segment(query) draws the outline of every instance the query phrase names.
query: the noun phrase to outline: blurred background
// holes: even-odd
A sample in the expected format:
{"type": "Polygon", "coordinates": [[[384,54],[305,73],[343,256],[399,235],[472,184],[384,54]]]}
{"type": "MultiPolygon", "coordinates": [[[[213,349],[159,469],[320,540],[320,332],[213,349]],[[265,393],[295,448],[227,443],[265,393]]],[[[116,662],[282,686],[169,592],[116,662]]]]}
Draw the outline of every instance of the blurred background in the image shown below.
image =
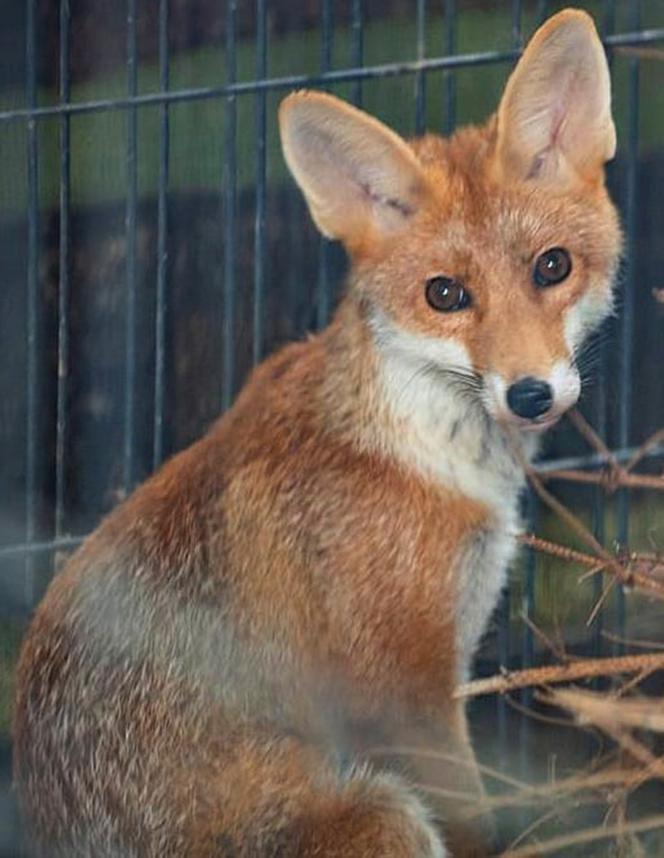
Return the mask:
{"type": "MultiPolygon", "coordinates": [[[[19,829],[10,784],[10,708],[13,668],[24,626],[55,570],[95,524],[161,461],[199,436],[232,401],[254,363],[274,349],[327,323],[344,282],[345,262],[341,248],[318,237],[280,155],[276,123],[276,106],[287,91],[303,86],[325,88],[362,106],[406,136],[482,121],[495,109],[507,76],[528,35],[545,17],[567,4],[532,0],[33,0],[4,0],[0,34],[0,390],[0,854],[19,854],[19,829]]],[[[627,234],[627,257],[619,280],[619,311],[596,341],[581,411],[622,462],[664,422],[664,4],[659,0],[576,2],[594,16],[611,60],[619,150],[608,177],[627,234]]],[[[588,622],[605,584],[599,574],[579,582],[579,568],[524,551],[477,664],[479,674],[553,659],[546,637],[563,642],[570,653],[600,655],[626,651],[634,639],[664,642],[663,606],[615,587],[588,622]]],[[[577,766],[594,752],[592,741],[581,731],[543,729],[530,691],[512,700],[493,700],[471,707],[475,734],[486,759],[528,777],[547,772],[553,755],[577,766]]],[[[607,547],[656,552],[664,548],[664,496],[660,491],[621,490],[607,494],[598,486],[551,482],[551,487],[607,547]]],[[[587,442],[567,423],[552,433],[544,453],[547,468],[577,467],[591,471],[601,464],[587,442]]],[[[574,547],[579,542],[565,524],[528,496],[523,512],[535,532],[574,547]]],[[[662,473],[662,445],[651,448],[640,470],[662,473]]]]}

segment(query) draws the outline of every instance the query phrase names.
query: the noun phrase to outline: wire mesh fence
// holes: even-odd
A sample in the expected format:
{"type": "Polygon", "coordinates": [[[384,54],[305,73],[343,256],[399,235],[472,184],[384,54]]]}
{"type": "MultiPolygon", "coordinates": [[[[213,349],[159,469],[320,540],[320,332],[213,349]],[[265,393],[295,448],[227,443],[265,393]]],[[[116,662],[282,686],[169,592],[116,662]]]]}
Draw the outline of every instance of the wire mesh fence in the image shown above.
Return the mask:
{"type": "MultiPolygon", "coordinates": [[[[5,23],[21,49],[0,70],[0,240],[5,269],[0,327],[6,357],[0,375],[0,612],[6,629],[21,628],[57,566],[104,514],[166,457],[196,437],[219,411],[228,408],[252,365],[283,342],[326,324],[333,310],[346,267],[339,248],[317,237],[281,162],[275,126],[276,104],[286,92],[303,86],[329,89],[376,114],[403,133],[450,132],[459,124],[482,120],[494,107],[506,76],[533,27],[563,4],[450,0],[228,1],[223,3],[127,0],[123,3],[15,0],[5,23]]],[[[650,287],[659,287],[663,217],[657,191],[664,173],[663,65],[664,8],[660,2],[606,0],[582,5],[594,14],[612,65],[620,150],[608,177],[623,217],[628,250],[619,285],[619,313],[596,349],[597,366],[582,408],[618,461],[627,462],[640,442],[664,420],[664,387],[661,382],[663,304],[654,300],[650,287]]],[[[555,598],[569,594],[535,554],[526,551],[481,658],[479,670],[532,665],[540,645],[528,617],[555,618],[555,598]]],[[[599,487],[565,488],[565,498],[590,522],[600,542],[626,544],[658,537],[653,524],[661,507],[622,488],[609,503],[599,487]]],[[[576,612],[574,644],[583,652],[621,651],[632,627],[623,588],[619,587],[587,630],[576,612]]],[[[563,427],[549,442],[542,470],[600,469],[607,461],[563,427]]],[[[523,509],[532,526],[556,529],[532,495],[523,509]]],[[[508,743],[507,704],[501,699],[497,712],[501,747],[508,743]]],[[[602,583],[597,575],[581,601],[586,608],[600,598],[602,583]]],[[[528,721],[519,722],[521,746],[528,755],[528,721]]],[[[656,444],[647,454],[653,468],[664,452],[656,444]]],[[[7,672],[15,649],[7,645],[7,672]]]]}

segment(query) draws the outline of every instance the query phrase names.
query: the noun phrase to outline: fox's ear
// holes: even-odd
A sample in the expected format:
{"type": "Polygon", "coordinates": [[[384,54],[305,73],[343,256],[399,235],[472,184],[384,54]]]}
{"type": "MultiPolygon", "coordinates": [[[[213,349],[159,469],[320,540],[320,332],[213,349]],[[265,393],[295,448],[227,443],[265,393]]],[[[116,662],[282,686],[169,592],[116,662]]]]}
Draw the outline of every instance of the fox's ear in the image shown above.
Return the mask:
{"type": "Polygon", "coordinates": [[[303,91],[289,95],[280,106],[279,116],[282,145],[287,164],[304,194],[314,221],[324,235],[342,240],[351,247],[360,244],[367,235],[396,231],[404,226],[420,204],[426,184],[417,158],[402,138],[374,118],[328,94],[303,91]]]}
{"type": "Polygon", "coordinates": [[[578,177],[592,179],[601,177],[604,163],[615,154],[616,136],[611,114],[610,76],[604,51],[591,17],[583,11],[568,8],[552,17],[536,32],[508,81],[497,115],[496,169],[503,179],[534,179],[566,182],[578,177]]]}

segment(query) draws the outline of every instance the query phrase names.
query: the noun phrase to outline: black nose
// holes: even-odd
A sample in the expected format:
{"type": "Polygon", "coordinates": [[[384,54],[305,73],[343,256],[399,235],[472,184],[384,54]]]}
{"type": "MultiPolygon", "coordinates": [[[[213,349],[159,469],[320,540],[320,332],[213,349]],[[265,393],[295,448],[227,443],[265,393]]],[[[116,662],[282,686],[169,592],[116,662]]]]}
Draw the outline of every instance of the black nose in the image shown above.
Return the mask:
{"type": "Polygon", "coordinates": [[[553,402],[553,394],[551,386],[546,382],[530,377],[526,377],[511,385],[507,392],[507,404],[513,413],[522,418],[533,419],[544,414],[550,409],[553,402]]]}

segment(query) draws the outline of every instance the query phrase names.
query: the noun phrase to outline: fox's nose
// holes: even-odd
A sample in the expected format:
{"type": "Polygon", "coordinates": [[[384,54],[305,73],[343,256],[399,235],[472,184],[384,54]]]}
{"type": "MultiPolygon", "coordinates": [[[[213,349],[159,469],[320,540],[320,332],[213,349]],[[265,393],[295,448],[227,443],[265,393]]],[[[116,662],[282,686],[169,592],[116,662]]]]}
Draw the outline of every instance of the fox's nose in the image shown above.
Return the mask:
{"type": "Polygon", "coordinates": [[[513,413],[522,418],[533,419],[545,414],[551,407],[553,403],[553,392],[551,387],[547,382],[531,377],[525,377],[511,385],[507,391],[507,404],[513,413]]]}

